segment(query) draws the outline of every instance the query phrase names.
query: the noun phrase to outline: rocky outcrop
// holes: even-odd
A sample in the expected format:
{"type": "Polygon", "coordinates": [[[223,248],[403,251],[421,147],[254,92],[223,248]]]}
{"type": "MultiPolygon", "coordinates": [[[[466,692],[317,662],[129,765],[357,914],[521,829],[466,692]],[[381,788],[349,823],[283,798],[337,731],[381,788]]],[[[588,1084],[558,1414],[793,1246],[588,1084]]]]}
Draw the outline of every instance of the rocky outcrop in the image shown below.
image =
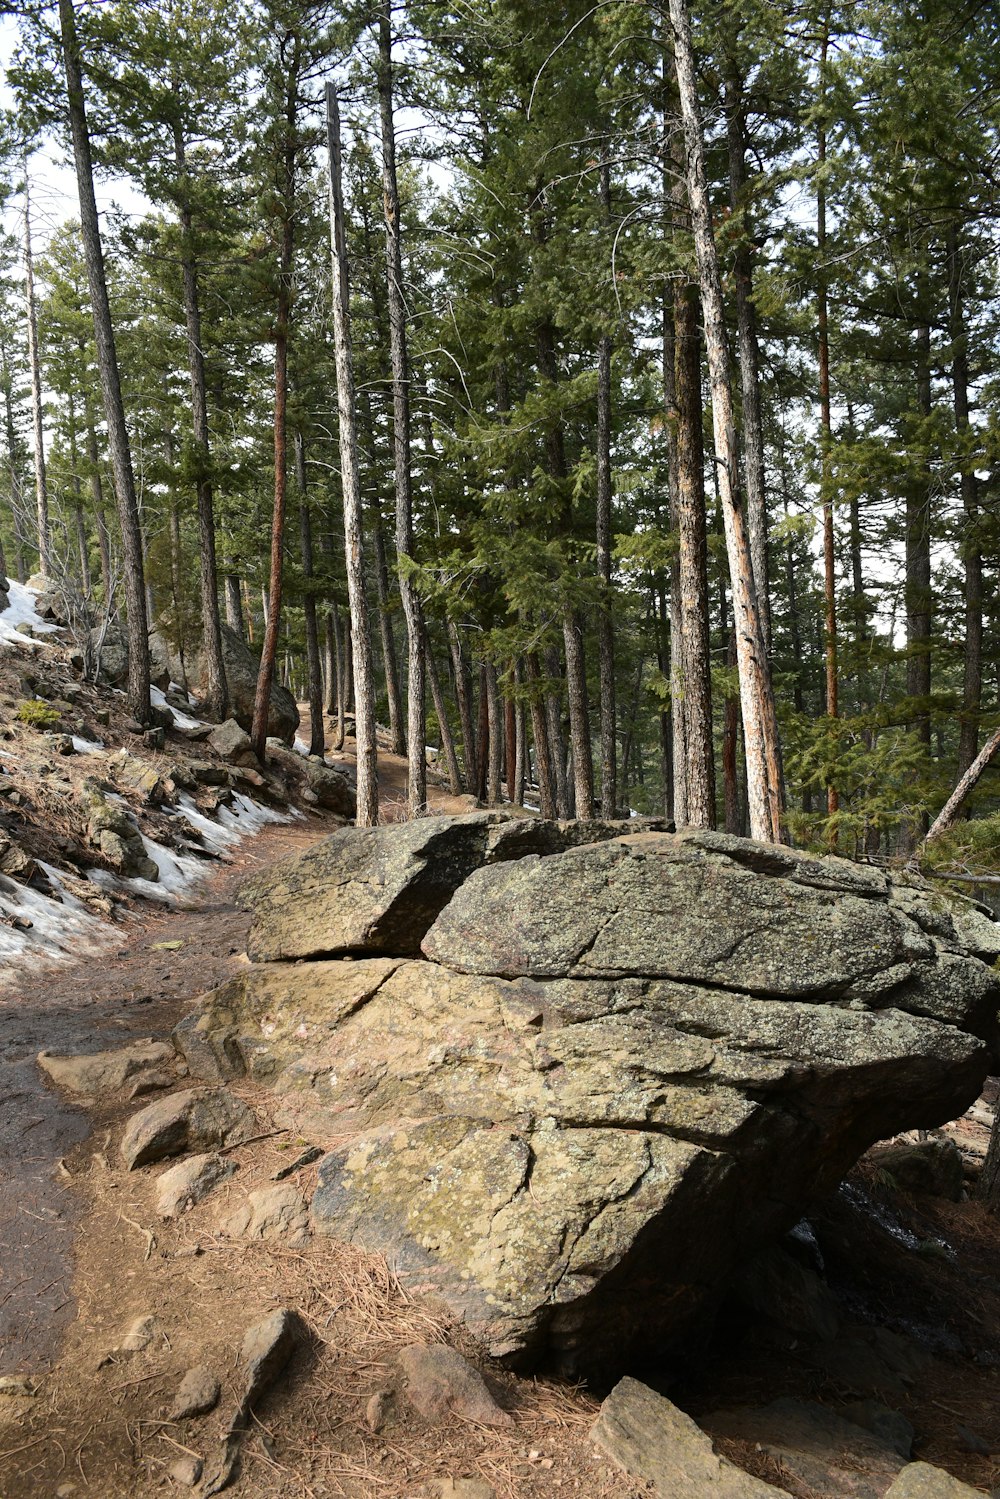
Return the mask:
{"type": "Polygon", "coordinates": [[[797,1221],[812,1193],[831,1187],[874,1140],[955,1117],[975,1098],[990,1063],[1000,980],[963,946],[949,909],[925,891],[897,889],[882,872],[722,836],[532,824],[481,814],[369,831],[345,830],[250,885],[251,954],[262,961],[205,999],[175,1035],[193,1075],[217,1080],[251,1074],[278,1093],[279,1122],[328,1147],[311,1209],[315,1229],[387,1254],[404,1283],[432,1288],[483,1337],[492,1354],[523,1366],[544,1360],[570,1370],[622,1367],[628,1358],[677,1342],[755,1253],[797,1221]]]}
{"type": "MultiPolygon", "coordinates": [[[[223,657],[228,689],[230,715],[248,734],[251,730],[259,662],[240,635],[223,622],[221,628],[223,657]]],[[[167,641],[166,646],[170,673],[174,681],[186,680],[188,690],[198,698],[204,698],[209,690],[207,664],[200,646],[187,649],[183,663],[171,644],[167,641]]],[[[276,680],[271,685],[267,733],[286,743],[291,743],[299,723],[299,716],[293,695],[276,680]]]]}

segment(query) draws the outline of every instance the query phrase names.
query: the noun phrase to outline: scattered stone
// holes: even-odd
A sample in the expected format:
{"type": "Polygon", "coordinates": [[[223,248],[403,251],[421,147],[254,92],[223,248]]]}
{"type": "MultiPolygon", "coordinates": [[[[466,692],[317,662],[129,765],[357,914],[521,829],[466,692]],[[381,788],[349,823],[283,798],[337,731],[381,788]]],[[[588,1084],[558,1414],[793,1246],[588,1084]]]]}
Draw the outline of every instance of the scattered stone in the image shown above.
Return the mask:
{"type": "Polygon", "coordinates": [[[143,736],[143,742],[149,750],[155,753],[160,753],[164,751],[166,743],[166,735],[164,727],[158,726],[146,730],[143,736]]]}
{"type": "Polygon", "coordinates": [[[222,758],[235,764],[256,767],[257,761],[248,735],[235,719],[228,719],[214,727],[208,737],[208,744],[212,750],[222,758]]]}
{"type": "Polygon", "coordinates": [[[134,1319],[126,1331],[117,1351],[129,1353],[144,1351],[154,1339],[155,1320],[153,1316],[147,1314],[134,1319]]]}
{"type": "Polygon", "coordinates": [[[309,1236],[309,1213],[304,1197],[292,1184],[286,1184],[250,1192],[248,1203],[231,1216],[222,1226],[222,1231],[232,1237],[241,1237],[253,1240],[286,1239],[290,1246],[297,1247],[305,1243],[309,1236]]]}
{"type": "MultiPolygon", "coordinates": [[[[166,800],[166,792],[162,777],[155,767],[145,760],[123,752],[111,762],[112,773],[118,786],[135,794],[147,805],[156,805],[166,800]]],[[[146,731],[140,728],[140,732],[144,735],[146,731]]]]}
{"type": "Polygon", "coordinates": [[[201,1492],[202,1499],[208,1499],[226,1487],[232,1479],[252,1407],[266,1392],[283,1371],[298,1346],[305,1338],[305,1329],[298,1314],[282,1308],[249,1329],[244,1338],[239,1361],[243,1382],[242,1397],[225,1433],[219,1455],[205,1476],[201,1492]]]}
{"type": "Polygon", "coordinates": [[[72,756],[75,752],[72,736],[68,734],[50,734],[45,736],[46,744],[50,752],[62,756],[72,756]]]}
{"type": "Polygon", "coordinates": [[[391,1391],[378,1391],[371,1396],[366,1405],[365,1418],[369,1429],[375,1434],[380,1433],[389,1422],[394,1408],[394,1397],[391,1391]]]}
{"type": "Polygon", "coordinates": [[[142,1075],[138,1079],[127,1092],[127,1097],[130,1102],[153,1093],[163,1091],[173,1086],[179,1074],[162,1071],[153,1071],[142,1075]]]}
{"type": "Polygon", "coordinates": [[[411,1405],[428,1420],[438,1422],[452,1413],[486,1426],[504,1427],[512,1424],[512,1416],[497,1404],[480,1373],[456,1350],[444,1344],[409,1346],[399,1354],[399,1365],[406,1379],[406,1397],[411,1405]]]}
{"type": "Polygon", "coordinates": [[[192,1156],[163,1172],[156,1180],[156,1210],[161,1217],[170,1218],[178,1216],[208,1196],[216,1187],[235,1173],[235,1164],[218,1154],[205,1153],[192,1156]]]}
{"type": "Polygon", "coordinates": [[[41,1381],[38,1376],[10,1375],[0,1376],[0,1397],[25,1398],[32,1398],[37,1395],[41,1381]]]}
{"type": "Polygon", "coordinates": [[[39,871],[34,859],[16,842],[5,835],[0,834],[0,872],[23,883],[29,883],[39,871]]]}
{"type": "MultiPolygon", "coordinates": [[[[147,1039],[116,1050],[77,1056],[56,1056],[45,1050],[39,1053],[37,1059],[40,1066],[57,1085],[78,1094],[97,1094],[119,1089],[131,1078],[155,1073],[174,1060],[176,1052],[170,1044],[147,1039]]],[[[166,1087],[174,1080],[170,1074],[162,1073],[166,1078],[166,1087]]]]}
{"type": "Polygon", "coordinates": [[[79,796],[87,818],[87,835],[91,846],[96,847],[115,871],[125,877],[136,877],[156,881],[159,877],[156,864],[147,856],[139,830],[124,809],[108,801],[99,785],[90,777],[82,783],[79,796]]]}
{"type": "Polygon", "coordinates": [[[981,1499],[981,1491],[954,1478],[944,1470],[923,1462],[918,1462],[907,1465],[884,1494],[884,1499],[981,1499]]]}
{"type": "Polygon", "coordinates": [[[209,762],[193,761],[189,767],[190,774],[196,784],[203,786],[214,786],[223,787],[228,785],[228,772],[224,767],[209,762]]]}
{"type": "Polygon", "coordinates": [[[251,1138],[257,1129],[256,1117],[249,1108],[225,1089],[193,1089],[177,1093],[155,1102],[133,1116],[126,1127],[120,1149],[127,1168],[131,1170],[154,1161],[185,1152],[217,1148],[241,1143],[251,1138]]]}
{"type": "Polygon", "coordinates": [[[218,1379],[206,1365],[190,1368],[184,1375],[169,1412],[168,1419],[172,1421],[186,1420],[206,1414],[216,1408],[221,1394],[221,1386],[218,1379]]]}
{"type": "Polygon", "coordinates": [[[962,1198],[964,1179],[962,1156],[955,1141],[949,1137],[939,1137],[916,1142],[881,1145],[869,1152],[868,1160],[888,1174],[901,1190],[921,1195],[941,1197],[957,1202],[962,1198]]]}
{"type": "Polygon", "coordinates": [[[347,819],[352,819],[356,816],[357,804],[356,791],[343,773],[312,760],[306,760],[305,765],[306,788],[324,809],[347,819]]]}
{"type": "Polygon", "coordinates": [[[202,1475],[203,1467],[201,1459],[190,1455],[185,1455],[173,1462],[168,1469],[168,1475],[180,1486],[192,1488],[198,1483],[202,1475]]]}
{"type": "Polygon", "coordinates": [[[589,1438],[604,1454],[634,1478],[652,1486],[652,1493],[671,1499],[749,1499],[776,1499],[779,1490],[748,1474],[716,1453],[710,1437],[668,1400],[632,1378],[624,1378],[603,1403],[589,1438]]]}
{"type": "Polygon", "coordinates": [[[904,1463],[893,1445],[818,1403],[782,1398],[760,1408],[742,1408],[714,1412],[704,1420],[706,1429],[715,1437],[725,1437],[750,1442],[781,1463],[784,1470],[808,1489],[849,1499],[880,1499],[904,1463]]]}
{"type": "Polygon", "coordinates": [[[183,940],[177,939],[152,943],[150,947],[150,951],[177,951],[183,948],[185,944],[183,940]]]}

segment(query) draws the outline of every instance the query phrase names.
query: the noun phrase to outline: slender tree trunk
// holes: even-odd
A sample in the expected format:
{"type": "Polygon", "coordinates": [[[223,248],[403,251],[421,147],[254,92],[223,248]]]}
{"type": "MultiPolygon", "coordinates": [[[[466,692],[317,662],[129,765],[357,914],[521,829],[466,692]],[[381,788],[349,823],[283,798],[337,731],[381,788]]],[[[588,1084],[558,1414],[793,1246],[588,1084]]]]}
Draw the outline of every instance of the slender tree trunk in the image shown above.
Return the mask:
{"type": "Polygon", "coordinates": [[[41,365],[38,338],[37,309],[34,286],[34,268],[31,239],[30,186],[26,177],[25,194],[25,280],[28,351],[31,382],[37,527],[39,558],[39,573],[48,578],[52,570],[51,540],[45,453],[41,365]]]}
{"type": "Polygon", "coordinates": [[[224,577],[224,591],[226,622],[229,628],[235,632],[242,641],[246,638],[243,615],[239,577],[234,570],[231,559],[227,559],[224,577]]]}
{"type": "Polygon", "coordinates": [[[981,776],[1000,750],[1000,728],[998,728],[982,748],[972,764],[959,781],[945,805],[926,835],[926,842],[933,841],[953,827],[965,803],[981,776]]]}
{"type": "MultiPolygon", "coordinates": [[[[820,487],[823,523],[825,628],[826,714],[834,722],[839,716],[838,653],[836,586],[836,563],[831,470],[831,448],[832,440],[827,276],[827,204],[826,181],[827,134],[822,115],[817,144],[816,196],[817,202],[817,309],[821,468],[820,487]]],[[[824,110],[828,39],[824,28],[820,56],[820,107],[824,110]]],[[[827,809],[829,817],[834,818],[839,811],[839,794],[837,786],[831,782],[827,789],[827,809]]],[[[836,848],[838,839],[835,822],[830,831],[830,844],[836,848]]]]}
{"type": "Polygon", "coordinates": [[[783,842],[784,786],[776,711],[759,610],[747,529],[740,491],[739,455],[733,412],[720,271],[712,227],[706,179],[704,143],[698,101],[690,23],[686,0],[669,0],[674,31],[677,77],[686,138],[688,188],[701,286],[712,401],[718,477],[731,573],[743,718],[751,834],[756,840],[783,842]]]}
{"type": "Polygon", "coordinates": [[[765,648],[770,655],[771,641],[768,542],[768,515],[760,384],[760,360],[756,309],[753,297],[753,238],[748,216],[744,82],[731,55],[727,60],[725,96],[731,208],[741,221],[741,230],[733,252],[733,262],[742,407],[743,452],[746,481],[746,521],[765,648]]]}
{"type": "Polygon", "coordinates": [[[304,440],[301,432],[297,431],[294,439],[296,476],[299,499],[300,539],[304,590],[303,599],[308,681],[308,697],[310,713],[310,754],[323,758],[325,748],[325,731],[323,709],[323,690],[315,591],[313,587],[315,571],[314,566],[311,517],[308,495],[304,440]]]}
{"type": "Polygon", "coordinates": [[[545,707],[550,755],[555,785],[556,802],[559,819],[569,819],[573,814],[570,799],[570,788],[566,772],[566,748],[562,730],[561,713],[561,676],[559,655],[556,646],[550,646],[545,649],[544,660],[549,683],[545,696],[545,707]]]}
{"type": "Polygon", "coordinates": [[[268,609],[255,695],[251,735],[252,746],[260,761],[265,762],[270,699],[277,653],[281,614],[283,579],[283,552],[287,491],[287,430],[288,350],[294,244],[298,96],[301,42],[295,35],[288,67],[280,164],[281,225],[275,329],[274,384],[274,494],[271,535],[268,609]]]}
{"type": "Polygon", "coordinates": [[[335,607],[332,613],[332,617],[335,640],[335,659],[337,682],[336,696],[337,700],[337,717],[336,736],[334,748],[339,751],[343,749],[346,731],[346,679],[348,674],[346,668],[346,642],[342,642],[339,609],[335,607]]]}
{"type": "Polygon", "coordinates": [[[492,807],[500,805],[502,798],[502,769],[504,746],[504,725],[502,707],[495,666],[488,661],[484,666],[485,697],[487,701],[489,748],[486,793],[487,804],[492,807]]]}
{"type": "Polygon", "coordinates": [[[18,459],[18,439],[14,420],[12,382],[6,349],[4,347],[2,375],[4,402],[5,434],[8,458],[12,522],[15,544],[15,562],[18,582],[23,585],[27,578],[22,530],[23,494],[22,475],[18,459]]]}
{"type": "Polygon", "coordinates": [[[447,626],[462,737],[464,782],[467,791],[474,792],[476,783],[477,752],[474,728],[471,676],[465,660],[457,627],[450,619],[447,626]]]}
{"type": "MultiPolygon", "coordinates": [[[[908,485],[906,498],[905,589],[907,656],[907,693],[914,703],[914,721],[918,738],[929,750],[931,743],[930,697],[931,689],[931,642],[932,614],[930,520],[932,497],[932,478],[928,459],[908,485]]],[[[929,323],[923,322],[917,327],[917,399],[922,428],[920,444],[928,443],[927,426],[932,410],[931,379],[931,332],[929,323]]],[[[915,828],[902,830],[901,847],[910,848],[918,834],[926,831],[927,821],[925,813],[915,828]]],[[[926,304],[927,288],[925,272],[921,277],[922,303],[926,304]]]]}
{"type": "Polygon", "coordinates": [[[982,693],[983,659],[983,566],[979,529],[979,497],[974,458],[970,448],[968,345],[964,314],[962,256],[957,227],[953,222],[948,233],[949,292],[953,398],[956,431],[963,450],[961,456],[961,489],[963,512],[963,534],[961,552],[965,577],[964,598],[965,630],[963,700],[958,759],[959,774],[963,775],[976,758],[982,693]]]}
{"type": "MultiPolygon", "coordinates": [[[[390,597],[389,575],[378,485],[373,481],[368,508],[372,544],[380,640],[388,711],[391,748],[393,754],[405,756],[407,751],[398,663],[390,597]]],[[[366,391],[359,394],[358,402],[363,421],[374,475],[378,474],[374,420],[369,397],[366,391]]]]}
{"type": "Polygon", "coordinates": [[[124,557],[124,579],[127,608],[128,674],[127,695],[129,710],[138,722],[148,724],[150,715],[150,666],[142,552],[138,508],[109,302],[95,195],[89,131],[87,123],[80,52],[72,0],[58,0],[62,53],[66,76],[69,116],[80,203],[81,227],[94,322],[98,369],[102,390],[124,557]]]}
{"type": "Polygon", "coordinates": [[[558,814],[551,748],[547,720],[543,700],[541,668],[536,653],[530,653],[526,658],[526,669],[530,694],[530,709],[539,793],[540,813],[543,818],[554,819],[558,814]]]}
{"type": "Polygon", "coordinates": [[[680,610],[682,619],[683,700],[686,741],[686,820],[694,828],[715,827],[715,781],[708,616],[708,593],[700,350],[697,306],[693,286],[679,291],[676,306],[676,379],[678,489],[677,502],[680,610]]]}
{"type": "MultiPolygon", "coordinates": [[[[202,637],[201,652],[206,674],[205,705],[212,716],[223,720],[228,710],[228,691],[222,643],[218,588],[218,576],[206,379],[203,348],[198,266],[194,250],[192,210],[184,199],[180,211],[183,248],[181,266],[191,392],[192,430],[196,468],[195,484],[198,516],[202,637]]],[[[179,177],[182,181],[186,171],[185,143],[179,122],[175,121],[173,127],[175,163],[179,177]]],[[[289,166],[286,152],[286,167],[294,171],[294,155],[289,166]]]]}
{"type": "Polygon", "coordinates": [[[393,380],[393,421],[396,509],[396,547],[400,591],[406,623],[408,647],[407,700],[408,808],[411,819],[426,811],[425,688],[422,606],[413,573],[413,533],[411,476],[409,378],[402,268],[399,198],[397,179],[392,84],[391,0],[384,0],[379,19],[379,86],[386,229],[386,249],[391,356],[393,380]]]}
{"type": "Polygon", "coordinates": [[[458,760],[444,696],[430,641],[427,637],[425,625],[425,658],[427,677],[438,722],[441,743],[449,778],[450,795],[457,796],[462,792],[462,783],[458,760]]]}
{"type": "MultiPolygon", "coordinates": [[[[600,685],[601,808],[604,818],[614,818],[617,803],[615,663],[611,558],[612,538],[612,479],[611,456],[612,414],[612,340],[609,333],[601,335],[598,351],[596,457],[596,528],[598,584],[600,590],[597,615],[600,685]]],[[[605,222],[610,221],[610,173],[606,163],[601,167],[600,190],[605,222]]]]}
{"type": "Polygon", "coordinates": [[[335,86],[328,82],[325,89],[330,176],[330,207],[333,272],[334,333],[340,441],[340,457],[345,523],[345,552],[353,644],[357,762],[357,825],[364,827],[378,824],[377,748],[370,630],[363,561],[362,514],[357,442],[347,243],[342,189],[339,109],[335,86]]]}
{"type": "Polygon", "coordinates": [[[68,415],[71,479],[73,495],[73,508],[80,568],[81,586],[85,599],[90,600],[92,586],[88,542],[82,495],[82,486],[80,477],[76,405],[72,392],[68,396],[68,415]]]}

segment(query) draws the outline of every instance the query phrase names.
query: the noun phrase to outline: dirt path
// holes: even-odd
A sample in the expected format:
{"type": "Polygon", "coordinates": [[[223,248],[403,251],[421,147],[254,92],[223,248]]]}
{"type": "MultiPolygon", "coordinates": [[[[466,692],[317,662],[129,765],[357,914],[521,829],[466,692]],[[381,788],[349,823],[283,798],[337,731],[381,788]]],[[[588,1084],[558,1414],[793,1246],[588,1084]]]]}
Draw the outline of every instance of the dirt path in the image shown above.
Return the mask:
{"type": "Polygon", "coordinates": [[[76,1308],[70,1291],[73,1243],[79,1220],[79,1199],[59,1176],[58,1161],[89,1135],[90,1113],[73,1105],[46,1083],[35,1059],[41,1049],[71,1054],[113,1048],[137,1037],[166,1034],[193,998],[220,983],[233,971],[244,951],[248,917],[233,905],[234,890],[248,871],[304,847],[330,830],[324,819],[312,818],[269,828],[236,849],[232,863],[222,866],[192,893],[190,909],[146,909],[122,926],[119,948],[53,971],[19,976],[16,986],[0,996],[0,1374],[43,1371],[55,1360],[76,1308]],[[156,946],[167,942],[184,944],[172,950],[156,946]]]}

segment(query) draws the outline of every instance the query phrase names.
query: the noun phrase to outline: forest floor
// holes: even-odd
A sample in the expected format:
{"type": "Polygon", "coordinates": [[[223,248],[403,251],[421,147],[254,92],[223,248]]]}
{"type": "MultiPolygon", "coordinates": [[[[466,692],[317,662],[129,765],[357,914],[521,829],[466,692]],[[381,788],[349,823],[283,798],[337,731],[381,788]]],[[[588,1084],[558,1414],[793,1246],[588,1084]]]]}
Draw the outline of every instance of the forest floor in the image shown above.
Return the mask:
{"type": "MultiPolygon", "coordinates": [[[[119,948],[19,983],[18,997],[0,998],[0,1150],[15,1160],[17,1173],[0,1200],[0,1373],[33,1376],[35,1395],[0,1395],[0,1498],[120,1499],[180,1491],[169,1468],[185,1456],[211,1460],[236,1401],[236,1356],[246,1329],[277,1307],[295,1307],[307,1325],[310,1342],[255,1413],[234,1491],[251,1499],[345,1496],[355,1499],[438,1499],[438,1495],[531,1499],[565,1493],[588,1499],[631,1499],[647,1491],[609,1464],[586,1440],[603,1393],[511,1375],[491,1365],[439,1307],[405,1296],[383,1260],[328,1240],[312,1239],[303,1248],[229,1240],[218,1227],[249,1191],[269,1183],[305,1143],[270,1131],[267,1094],[248,1085],[233,1088],[258,1112],[263,1137],[231,1151],[237,1175],[196,1210],[168,1223],[155,1216],[148,1173],[124,1171],[117,1152],[121,1129],[133,1108],[119,1093],[73,1104],[44,1083],[34,1060],[39,1049],[78,1053],[166,1035],[198,997],[244,965],[248,917],[233,904],[243,876],[327,832],[321,818],[265,828],[210,874],[184,908],[150,909],[130,917],[119,948]],[[478,1364],[514,1421],[499,1431],[457,1419],[433,1426],[395,1402],[384,1427],[373,1430],[367,1414],[371,1396],[395,1388],[400,1348],[446,1339],[478,1364]],[[196,1421],[170,1421],[168,1409],[185,1370],[207,1364],[223,1379],[219,1410],[196,1421]],[[124,1330],[141,1315],[154,1317],[154,1341],[134,1354],[119,1350],[124,1330]],[[481,1481],[482,1489],[449,1486],[462,1479],[481,1481]]],[[[814,1223],[844,1315],[841,1335],[888,1326],[922,1345],[923,1371],[891,1400],[917,1428],[916,1454],[989,1493],[1000,1479],[1000,1226],[973,1197],[959,1203],[891,1196],[864,1162],[855,1177],[867,1205],[843,1194],[818,1209],[814,1223]]],[[[727,1312],[684,1380],[637,1370],[696,1416],[721,1406],[761,1405],[786,1394],[835,1406],[851,1393],[849,1378],[818,1366],[808,1345],[727,1312]]],[[[750,1443],[729,1447],[735,1460],[801,1499],[828,1499],[844,1490],[809,1487],[794,1470],[750,1443]]],[[[985,1151],[993,1093],[951,1128],[973,1170],[985,1151]]],[[[383,752],[379,779],[385,817],[400,814],[406,764],[383,752]]],[[[458,813],[470,804],[432,787],[432,809],[458,813]]],[[[289,1178],[309,1196],[317,1168],[306,1165],[289,1178]]],[[[336,760],[351,768],[351,741],[336,760]]]]}

